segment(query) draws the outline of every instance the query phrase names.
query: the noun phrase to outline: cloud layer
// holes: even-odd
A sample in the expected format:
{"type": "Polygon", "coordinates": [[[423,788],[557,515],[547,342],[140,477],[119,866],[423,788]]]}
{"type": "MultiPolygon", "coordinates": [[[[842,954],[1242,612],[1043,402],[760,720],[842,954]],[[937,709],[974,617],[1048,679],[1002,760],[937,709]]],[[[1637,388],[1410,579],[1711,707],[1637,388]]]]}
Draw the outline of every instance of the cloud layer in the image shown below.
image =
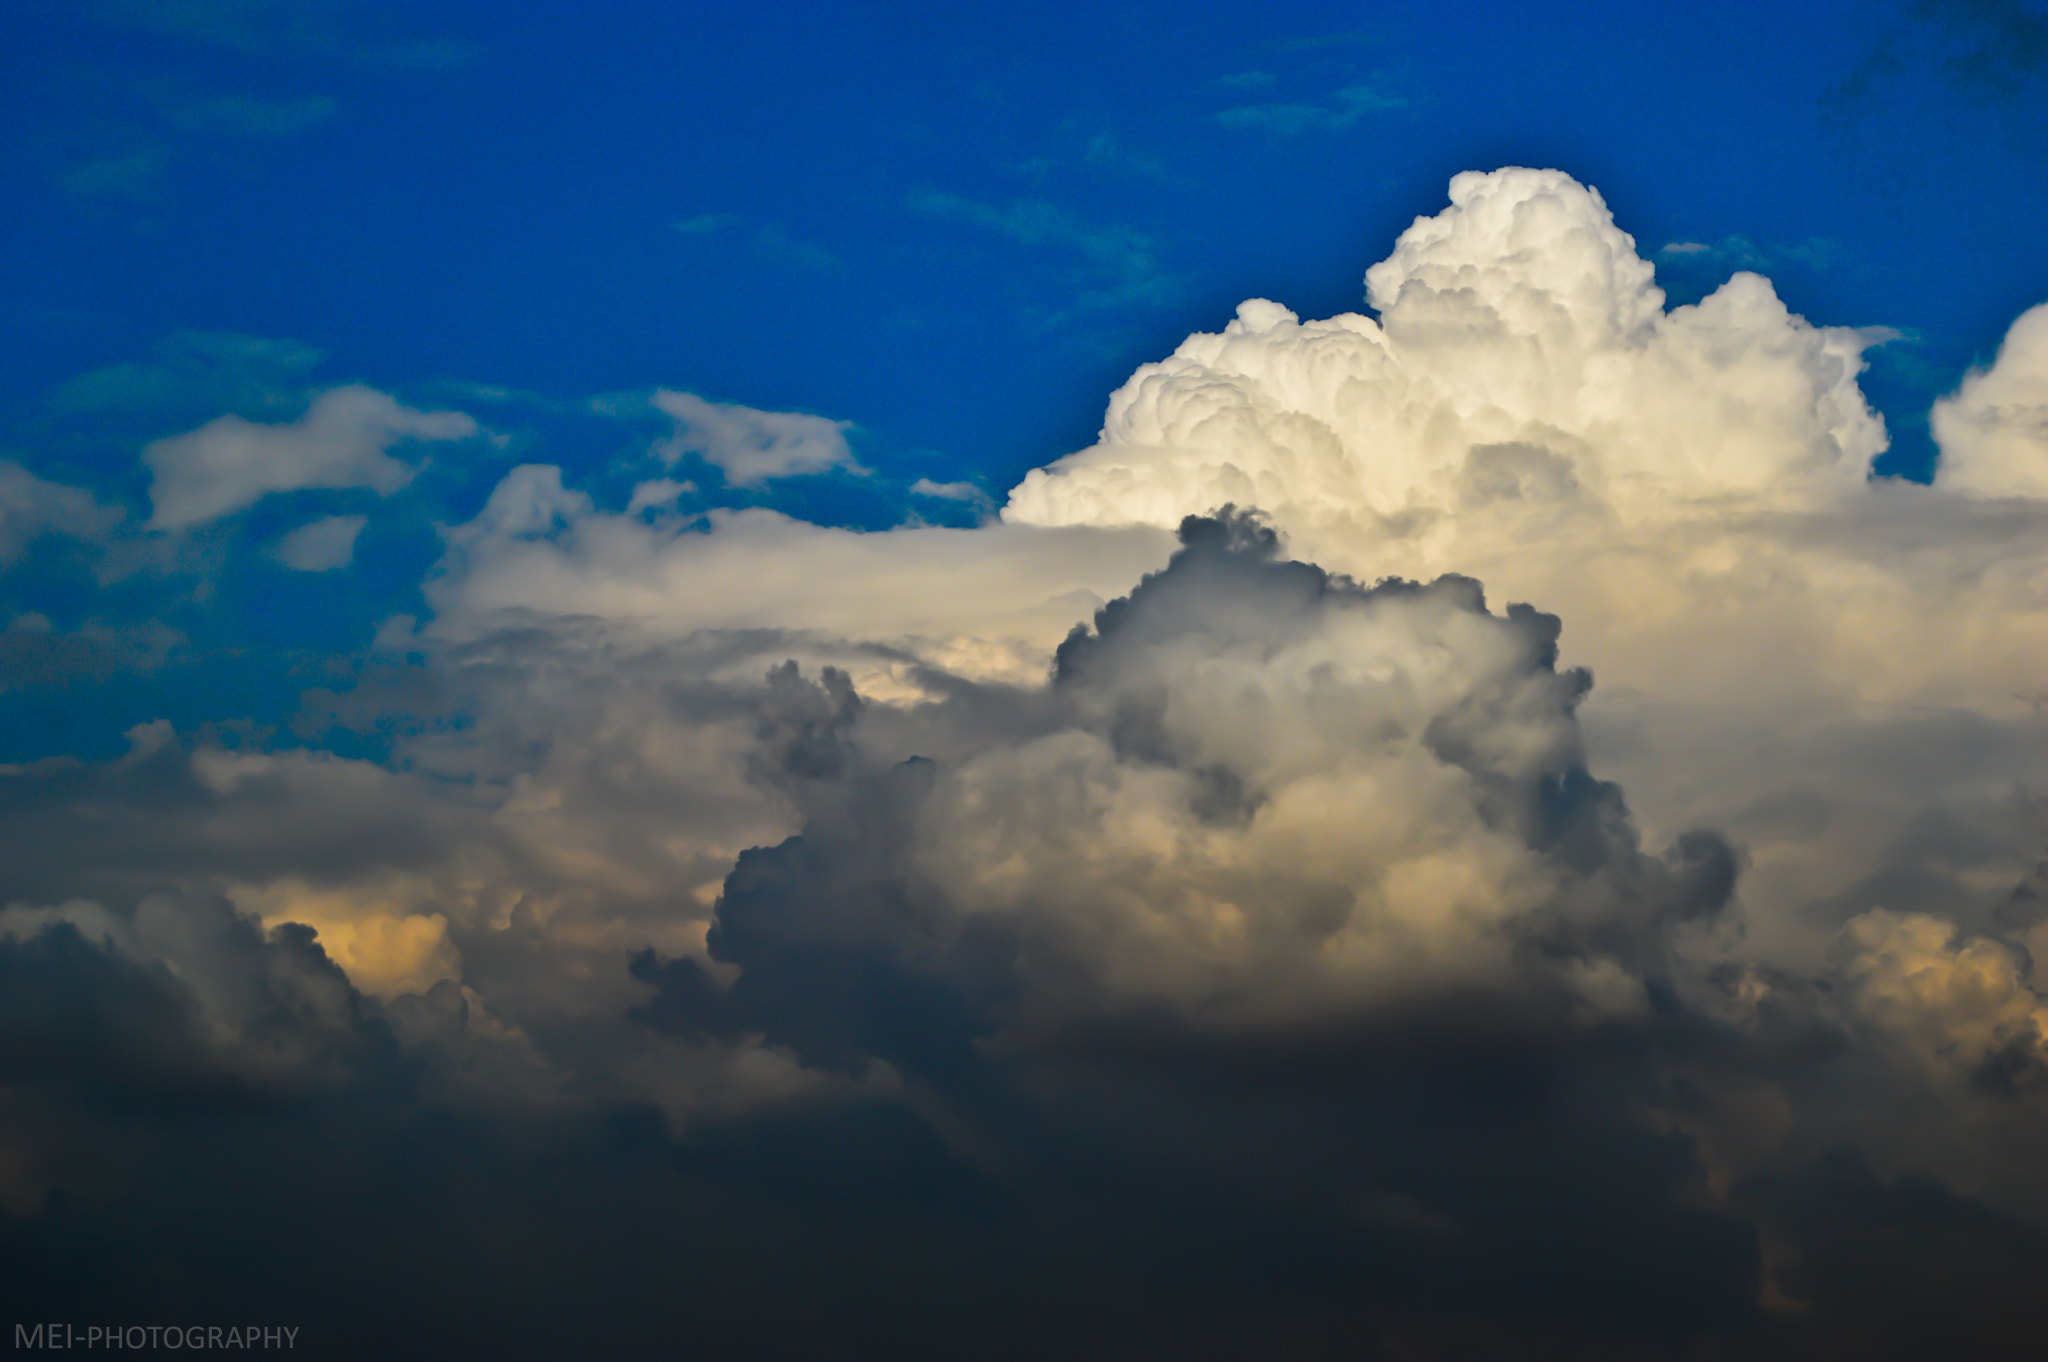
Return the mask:
{"type": "MultiPolygon", "coordinates": [[[[678,482],[591,486],[556,464],[520,464],[443,536],[422,602],[301,701],[293,747],[233,728],[139,727],[122,757],[0,767],[0,1249],[23,1312],[290,1309],[320,1347],[622,1350],[680,1338],[710,1356],[2014,1357],[2038,1340],[2048,1243],[2048,1005],[2034,961],[2048,948],[2047,500],[2041,309],[1933,417],[1943,459],[1932,487],[1870,478],[1885,433],[1856,386],[1867,332],[1808,324],[1751,273],[1675,310],[1596,193],[1553,171],[1463,175],[1366,278],[1373,316],[1310,321],[1257,299],[1115,393],[1098,444],[1029,475],[981,529],[837,530],[761,509],[678,510],[678,482]]],[[[193,528],[293,488],[403,489],[418,469],[395,449],[474,435],[473,418],[347,387],[282,425],[225,416],[145,447],[158,529],[193,528]]],[[[678,431],[653,462],[700,456],[736,487],[857,466],[840,422],[656,393],[678,431]]],[[[103,532],[96,501],[25,473],[7,482],[9,539],[103,532]]],[[[273,543],[288,567],[341,573],[366,517],[325,515],[273,543]]]]}

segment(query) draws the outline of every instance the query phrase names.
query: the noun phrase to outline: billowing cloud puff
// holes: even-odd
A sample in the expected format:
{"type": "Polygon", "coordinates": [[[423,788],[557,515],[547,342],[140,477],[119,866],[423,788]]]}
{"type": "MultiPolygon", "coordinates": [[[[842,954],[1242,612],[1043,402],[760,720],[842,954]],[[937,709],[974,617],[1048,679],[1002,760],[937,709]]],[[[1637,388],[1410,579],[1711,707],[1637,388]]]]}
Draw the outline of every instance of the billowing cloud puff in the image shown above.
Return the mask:
{"type": "MultiPolygon", "coordinates": [[[[2048,501],[1992,502],[1868,478],[1885,436],[1856,387],[1862,332],[1813,326],[1786,311],[1763,278],[1741,273],[1697,305],[1666,310],[1650,270],[1595,194],[1554,171],[1506,170],[1457,177],[1446,212],[1417,222],[1367,278],[1378,316],[1303,322],[1276,304],[1251,301],[1221,334],[1191,336],[1168,360],[1144,367],[1112,398],[1099,444],[1026,477],[1002,513],[1008,525],[1166,525],[1226,502],[1259,505],[1303,556],[1363,578],[1469,573],[1500,598],[1538,602],[1564,619],[1563,656],[1602,679],[1583,715],[1589,748],[1657,838],[1708,825],[1734,833],[1752,855],[1746,896],[1783,947],[1817,959],[1826,938],[1793,928],[1801,904],[1860,891],[1858,881],[1906,876],[1917,907],[2022,873],[2034,834],[2013,812],[2015,782],[2038,781],[2040,657],[2048,654],[2048,501]],[[1912,831],[1933,816],[1991,830],[1956,862],[1912,831]]],[[[1963,410],[2001,412],[1998,440],[2023,440],[2018,378],[2031,353],[2024,323],[1999,368],[1964,389],[1939,429],[1957,429],[1963,410]]]]}
{"type": "Polygon", "coordinates": [[[801,414],[764,411],[740,405],[710,402],[687,392],[660,390],[653,395],[653,405],[676,420],[676,430],[667,447],[670,455],[695,454],[718,467],[733,486],[753,486],[772,479],[825,472],[835,468],[862,471],[845,438],[851,423],[801,414]]]}
{"type": "Polygon", "coordinates": [[[248,507],[267,494],[307,488],[367,487],[385,496],[408,483],[418,468],[390,455],[400,442],[461,440],[477,433],[475,420],[458,411],[420,412],[368,387],[349,385],[321,392],[301,418],[284,424],[262,424],[226,415],[185,434],[152,442],[141,455],[153,475],[151,528],[181,530],[248,507]]]}
{"type": "Polygon", "coordinates": [[[2024,313],[2012,326],[1993,366],[1970,375],[1956,394],[1936,404],[1930,419],[1942,452],[1935,483],[1978,496],[2048,498],[2048,303],[2024,313]]]}
{"type": "Polygon", "coordinates": [[[1962,1079],[1993,1087],[2040,1082],[2048,1055],[2048,1005],[2026,982],[2028,962],[2023,953],[1990,938],[1957,941],[1955,924],[1923,914],[1901,915],[1876,907],[1845,924],[1838,947],[1852,1008],[1869,1024],[1896,1035],[1916,1049],[1925,1061],[1962,1079]]]}
{"type": "Polygon", "coordinates": [[[1412,537],[1446,516],[1499,503],[1596,505],[1629,515],[1737,495],[1793,506],[1858,483],[1885,439],[1854,383],[1863,342],[1854,330],[1812,327],[1788,313],[1764,278],[1742,273],[1700,304],[1665,313],[1652,271],[1594,193],[1556,172],[1508,170],[1454,179],[1449,211],[1416,223],[1366,279],[1380,321],[1353,314],[1306,324],[1275,302],[1249,301],[1222,335],[1190,337],[1169,360],[1142,368],[1112,399],[1099,445],[1031,474],[1013,493],[1004,518],[1034,524],[1173,522],[1178,516],[1229,502],[1256,504],[1314,539],[1412,537]]]}
{"type": "Polygon", "coordinates": [[[1520,605],[1496,617],[1469,579],[1363,586],[1278,557],[1278,539],[1249,518],[1189,519],[1173,561],[1062,644],[1051,687],[997,725],[965,696],[926,715],[924,739],[943,755],[864,774],[855,734],[862,709],[842,674],[828,670],[806,737],[781,763],[812,817],[799,839],[739,859],[708,940],[713,958],[740,966],[734,1006],[773,1038],[783,1029],[773,998],[836,958],[853,974],[876,964],[954,990],[962,1010],[993,1009],[1024,1030],[1058,1030],[1135,1013],[1174,1017],[1194,1031],[1268,1031],[1396,1010],[1460,991],[1596,1019],[1646,1013],[1645,981],[1664,977],[1668,934],[1723,905],[1734,884],[1734,854],[1709,834],[1692,835],[1663,860],[1639,852],[1619,793],[1585,771],[1573,714],[1588,678],[1552,669],[1557,622],[1520,605]],[[872,785],[872,794],[824,798],[832,782],[872,785]]]}
{"type": "Polygon", "coordinates": [[[219,899],[159,891],[112,910],[90,900],[0,906],[0,1106],[9,1115],[0,1145],[0,1206],[17,1213],[41,1211],[54,1191],[102,1195],[123,1180],[138,1126],[290,1110],[345,1092],[402,1086],[402,1058],[387,1029],[378,1027],[345,976],[325,957],[309,929],[292,923],[267,934],[219,899]]]}
{"type": "Polygon", "coordinates": [[[358,1019],[354,992],[300,926],[267,937],[223,903],[157,893],[142,898],[129,913],[110,913],[95,902],[73,901],[49,909],[13,904],[0,911],[0,943],[17,986],[11,990],[7,1048],[15,1081],[105,1086],[113,1101],[154,1086],[172,1097],[185,1085],[217,1086],[228,1101],[236,1087],[319,1085],[339,1080],[358,1019]],[[134,968],[153,976],[151,989],[126,1000],[133,1010],[127,1019],[96,1011],[95,994],[119,994],[120,984],[105,975],[67,998],[65,988],[31,989],[38,954],[80,975],[134,968]],[[62,1035],[96,1051],[85,1064],[60,1063],[24,1072],[23,1066],[38,1055],[37,1031],[47,1040],[62,1035]],[[34,1014],[45,1007],[74,1009],[73,1022],[34,1014]],[[117,1066],[142,1061],[134,1073],[96,1072],[100,1065],[117,1066]],[[106,1034],[106,1026],[134,1023],[136,1035],[106,1034]]]}

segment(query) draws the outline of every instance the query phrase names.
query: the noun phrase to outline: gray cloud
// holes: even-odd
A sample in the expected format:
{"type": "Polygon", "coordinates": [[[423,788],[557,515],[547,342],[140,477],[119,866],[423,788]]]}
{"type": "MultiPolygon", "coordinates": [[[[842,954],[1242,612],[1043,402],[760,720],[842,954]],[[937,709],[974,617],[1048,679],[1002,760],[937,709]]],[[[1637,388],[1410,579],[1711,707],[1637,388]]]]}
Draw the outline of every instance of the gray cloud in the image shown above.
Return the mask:
{"type": "MultiPolygon", "coordinates": [[[[774,726],[777,770],[801,789],[809,823],[797,840],[740,858],[709,937],[712,959],[738,965],[743,1026],[776,1035],[777,1009],[743,1004],[756,989],[773,989],[784,960],[921,977],[974,1013],[991,1006],[972,981],[992,969],[1006,1027],[1048,1034],[1137,1011],[1208,1033],[1283,1031],[1398,1007],[1438,991],[1497,995],[1508,1009],[1626,1018],[1649,1008],[1644,985],[1669,971],[1663,934],[1722,906],[1734,886],[1734,853],[1706,833],[1686,838],[1663,860],[1638,852],[1618,791],[1585,773],[1572,716],[1588,678],[1553,671],[1557,622],[1521,606],[1493,617],[1469,580],[1362,587],[1279,557],[1276,537],[1250,519],[1189,520],[1174,562],[1061,646],[1050,691],[1022,707],[1037,720],[991,744],[940,743],[954,755],[860,773],[859,705],[843,673],[827,669],[821,689],[782,669],[770,679],[791,719],[774,726]],[[815,790],[859,778],[869,793],[826,802],[815,790]]],[[[827,1046],[842,1059],[864,1028],[851,1017],[827,1046]]]]}
{"type": "Polygon", "coordinates": [[[0,635],[0,693],[40,689],[60,691],[69,686],[100,681],[123,671],[147,673],[158,669],[182,651],[189,641],[183,633],[153,621],[133,626],[116,626],[91,618],[68,630],[56,630],[46,616],[31,612],[16,617],[0,635]]]}
{"type": "Polygon", "coordinates": [[[364,515],[323,517],[288,532],[276,545],[276,557],[293,570],[313,572],[328,571],[347,566],[353,560],[356,539],[368,519],[364,515]]]}
{"type": "Polygon", "coordinates": [[[1187,522],[1174,560],[1073,631],[1037,684],[973,681],[926,667],[921,700],[872,700],[842,670],[759,664],[800,637],[697,633],[671,644],[556,615],[454,642],[413,635],[328,712],[327,722],[413,721],[402,771],[147,730],[117,763],[53,762],[4,773],[9,1087],[16,1159],[0,1241],[11,1255],[63,1247],[13,1288],[81,1309],[161,1304],[146,1275],[115,1287],[64,1264],[186,1261],[185,1309],[293,1308],[331,1351],[482,1336],[515,1348],[569,1336],[556,1292],[605,1307],[595,1346],[629,1348],[665,1334],[680,1301],[703,1345],[736,1354],[958,1354],[1002,1318],[1021,1357],[1083,1320],[1112,1353],[1140,1334],[1189,1357],[1232,1356],[1271,1336],[1407,1350],[1678,1356],[1702,1339],[1743,1356],[1914,1355],[1866,1332],[1865,1282],[1887,1282],[1884,1317],[1899,1340],[1928,1338],[1960,1301],[1980,1302],[1957,1334],[1987,1355],[2033,1319],[1999,1275],[2034,1260],[2036,1233],[1976,1196],[1827,1153],[1875,1096],[2028,1129],[2039,1093],[2008,1060],[2031,1004],[2011,947],[1889,916],[1857,918],[1816,974],[1727,969],[1699,951],[1737,911],[1738,852],[1710,834],[1643,851],[1620,792],[1589,770],[1578,725],[1588,678],[1557,665],[1559,621],[1522,605],[1495,612],[1468,578],[1366,586],[1287,558],[1273,532],[1235,515],[1187,522]],[[1907,1213],[1939,1228],[1985,1275],[1965,1292],[1859,1256],[1870,1226],[1907,1213]],[[1816,1129],[1779,1157],[1743,1162],[1739,1141],[1773,1101],[1816,1129]],[[48,1197],[91,1191],[105,1209],[47,1219],[48,1197]],[[365,1291],[399,1313],[350,1317],[343,1300],[365,1291]],[[1990,1062],[2015,1079],[2002,1093],[1970,1078],[1990,1062]],[[1987,962],[2004,971],[2004,999],[1983,1002],[1987,962]],[[476,1256],[508,1233],[521,1253],[476,1256]]]}
{"type": "Polygon", "coordinates": [[[111,530],[120,518],[119,508],[103,505],[89,490],[44,480],[17,463],[0,459],[0,567],[13,562],[36,538],[53,533],[79,538],[95,538],[111,530]]]}

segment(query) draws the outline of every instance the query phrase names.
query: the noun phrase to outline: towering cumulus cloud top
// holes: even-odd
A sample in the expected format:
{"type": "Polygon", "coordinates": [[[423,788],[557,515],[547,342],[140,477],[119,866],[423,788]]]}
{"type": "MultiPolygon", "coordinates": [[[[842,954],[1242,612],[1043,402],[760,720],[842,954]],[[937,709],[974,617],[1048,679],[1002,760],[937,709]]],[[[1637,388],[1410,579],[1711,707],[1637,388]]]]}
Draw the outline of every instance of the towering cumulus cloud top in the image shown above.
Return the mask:
{"type": "Polygon", "coordinates": [[[1937,479],[1938,484],[1978,496],[2048,497],[2048,303],[2024,313],[2012,326],[1993,367],[1968,377],[1957,394],[1935,405],[1931,423],[1943,452],[1937,479]]]}
{"type": "MultiPolygon", "coordinates": [[[[1365,587],[1280,555],[1277,537],[1247,516],[1187,519],[1173,560],[1068,637],[1044,701],[998,725],[971,703],[928,712],[927,748],[956,755],[861,772],[873,736],[841,674],[831,670],[806,707],[808,740],[778,746],[777,776],[801,786],[814,816],[801,837],[745,855],[725,887],[710,951],[743,971],[732,995],[701,1018],[805,1048],[833,998],[858,1005],[833,1030],[902,1063],[871,1013],[918,979],[918,996],[1030,1032],[1170,1018],[1204,1032],[1264,1031],[1425,1004],[1449,991],[1490,998],[1525,1027],[1547,1011],[1588,1020],[1646,1010],[1644,979],[1664,973],[1669,932],[1723,904],[1733,883],[1733,854],[1713,836],[1694,835],[1661,859],[1640,852],[1618,791],[1587,774],[1574,713],[1589,678],[1553,669],[1558,621],[1522,605],[1495,616],[1469,578],[1365,587]],[[774,1005],[812,992],[800,1016],[774,1005]]],[[[685,969],[668,1004],[678,1020],[711,994],[685,969]]],[[[775,678],[790,701],[806,693],[792,668],[775,678]]]]}
{"type": "Polygon", "coordinates": [[[1030,475],[1012,494],[1004,519],[1037,524],[1167,523],[1227,502],[1259,504],[1292,528],[1363,522],[1382,532],[1412,532],[1431,516],[1506,501],[1613,507],[1640,515],[1703,499],[1743,498],[1777,505],[1813,503],[1863,479],[1885,436],[1855,384],[1865,339],[1851,328],[1816,328],[1787,312],[1766,279],[1743,272],[1699,304],[1667,311],[1651,270],[1596,193],[1556,171],[1510,169],[1457,176],[1446,212],[1416,222],[1366,278],[1379,321],[1353,314],[1304,323],[1277,303],[1248,301],[1221,335],[1192,335],[1167,361],[1142,368],[1112,399],[1099,444],[1030,475]]]}

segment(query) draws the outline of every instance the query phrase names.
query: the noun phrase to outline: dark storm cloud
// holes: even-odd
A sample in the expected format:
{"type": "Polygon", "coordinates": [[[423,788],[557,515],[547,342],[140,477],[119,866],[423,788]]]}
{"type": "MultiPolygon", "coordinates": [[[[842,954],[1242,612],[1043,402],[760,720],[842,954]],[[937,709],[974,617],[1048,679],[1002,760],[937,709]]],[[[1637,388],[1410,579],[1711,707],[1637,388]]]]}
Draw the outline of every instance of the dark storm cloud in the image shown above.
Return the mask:
{"type": "MultiPolygon", "coordinates": [[[[1178,1343],[1192,1355],[1229,1355],[1248,1345],[1251,1319],[1287,1319],[1303,1338],[1506,1336],[1517,1326],[1584,1342],[1590,1328],[1618,1349],[1755,1326],[1756,1244],[1741,1221],[1681,1204],[1678,1192],[1698,1172],[1686,1137],[1643,1131],[1628,1112],[1654,1090],[1664,1017],[1581,1023],[1555,962],[1614,954],[1654,968],[1658,931],[1719,907],[1732,890],[1732,853],[1704,834],[1663,860],[1637,851],[1618,792],[1586,776],[1569,743],[1570,713],[1588,681],[1553,671],[1556,621],[1524,608],[1494,617],[1471,581],[1363,586],[1281,558],[1275,537],[1251,518],[1190,519],[1175,561],[1067,641],[1034,733],[1006,732],[997,744],[1024,750],[1078,730],[1101,737],[1117,766],[1179,776],[1188,826],[1211,828],[1201,804],[1224,786],[1241,808],[1223,836],[1296,772],[1235,771],[1209,760],[1176,704],[1189,664],[1244,654],[1268,663],[1346,618],[1407,613],[1483,636],[1462,662],[1496,665],[1429,698],[1423,721],[1392,733],[1385,703],[1372,715],[1384,743],[1421,749],[1458,775],[1480,829],[1500,830],[1556,871],[1559,898],[1507,926],[1516,974],[1413,997],[1365,981],[1305,1012],[1238,1023],[1203,1015],[1204,998],[1121,997],[1092,952],[1121,947],[1053,914],[986,912],[923,872],[948,772],[925,758],[862,771],[844,677],[809,683],[779,671],[780,708],[809,715],[804,744],[775,733],[788,778],[851,785],[784,844],[747,852],[727,882],[710,939],[712,959],[739,971],[728,986],[695,960],[639,956],[633,972],[657,991],[637,1015],[653,1026],[701,1036],[761,1032],[823,1067],[885,1064],[979,1175],[1034,1203],[1062,1204],[1137,1257],[1108,1296],[1169,1290],[1177,1314],[1202,1295],[1225,1318],[1223,1338],[1178,1343]],[[1506,736],[1561,728],[1532,770],[1506,736]]],[[[1344,913],[1326,886],[1305,886],[1272,924],[1274,934],[1325,940],[1344,913]]],[[[989,804],[985,816],[1024,825],[1034,812],[989,804]]]]}
{"type": "Polygon", "coordinates": [[[55,920],[33,935],[0,941],[0,1080],[17,1093],[49,1091],[88,1110],[166,1113],[284,1101],[303,1089],[342,1082],[377,1043],[363,1032],[358,997],[303,927],[287,926],[268,938],[223,902],[188,902],[161,895],[146,901],[118,927],[168,945],[171,957],[127,955],[106,938],[92,943],[74,922],[55,920]]]}
{"type": "MultiPolygon", "coordinates": [[[[1938,1336],[1990,1357],[2039,1318],[2020,1285],[2041,1254],[2036,1230],[1927,1175],[1878,1174],[1853,1150],[1798,1150],[1715,1189],[1745,1102],[1921,1102],[1901,1075],[1958,1044],[2010,1055],[2026,1005],[2009,948],[1907,913],[1853,918],[1833,976],[1689,963],[1677,940],[1722,929],[1741,858],[1709,832],[1643,851],[1619,790],[1588,771],[1575,719],[1591,681],[1557,665],[1558,620],[1519,604],[1495,614],[1473,580],[1363,585],[1295,561],[1254,517],[1190,518],[1175,559],[1067,639],[1042,687],[972,682],[927,669],[923,702],[878,704],[841,671],[779,664],[753,685],[711,679],[785,640],[733,637],[635,658],[569,621],[454,645],[335,706],[468,715],[411,751],[562,792],[524,806],[420,777],[143,731],[124,761],[14,768],[0,1019],[9,1169],[0,1239],[15,1314],[291,1320],[313,1356],[682,1349],[704,1357],[1911,1357],[1938,1336]],[[212,896],[151,888],[269,867],[339,884],[368,865],[428,876],[462,955],[461,975],[378,1002],[356,991],[303,926],[265,933],[212,896]],[[579,908],[567,851],[604,828],[613,865],[633,865],[724,778],[794,821],[794,835],[761,839],[726,874],[704,954],[585,943],[570,931],[658,922],[624,876],[579,908]],[[495,849],[503,925],[463,916],[459,876],[433,877],[457,845],[495,849]],[[624,1081],[636,1063],[692,1090],[675,1102],[624,1081]],[[1945,970],[2005,993],[1930,991],[1945,970]],[[712,732],[717,762],[671,745],[712,732]],[[755,1094],[719,1107],[719,1083],[755,1094]]],[[[2023,1149],[2036,1095],[1973,1089],[2023,1149]]]]}
{"type": "Polygon", "coordinates": [[[340,878],[373,865],[421,865],[436,861],[451,842],[475,833],[459,807],[435,799],[416,782],[370,765],[307,752],[262,753],[202,742],[188,748],[164,722],[133,730],[129,755],[115,762],[93,765],[64,757],[0,770],[0,901],[53,902],[80,896],[131,902],[158,885],[297,872],[317,878],[340,878]]]}

